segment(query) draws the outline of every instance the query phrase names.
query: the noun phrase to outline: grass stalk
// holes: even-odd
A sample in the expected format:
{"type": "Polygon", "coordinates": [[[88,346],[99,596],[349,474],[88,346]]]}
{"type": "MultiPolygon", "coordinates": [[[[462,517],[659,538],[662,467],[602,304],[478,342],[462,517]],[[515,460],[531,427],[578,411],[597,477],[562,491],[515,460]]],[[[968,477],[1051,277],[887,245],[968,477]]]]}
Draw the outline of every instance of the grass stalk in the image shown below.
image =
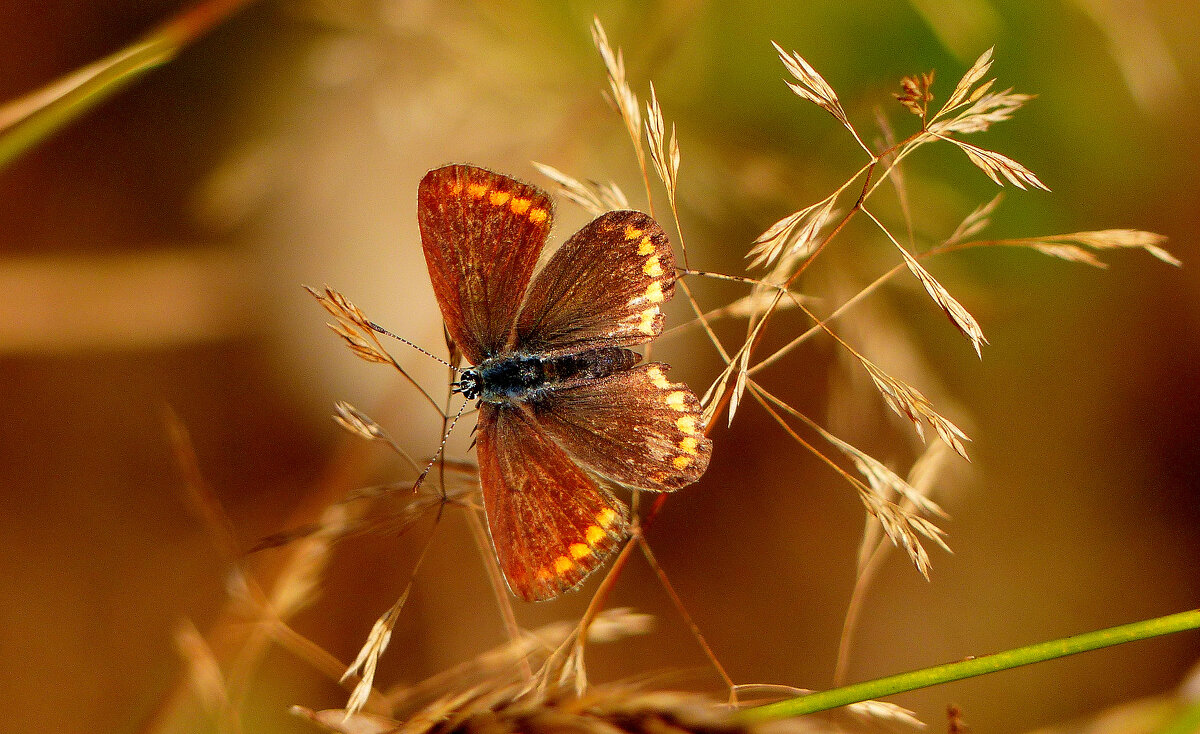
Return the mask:
{"type": "Polygon", "coordinates": [[[1039,643],[981,657],[930,667],[807,695],[745,710],[739,715],[742,721],[749,723],[787,718],[826,710],[850,704],[963,679],[1001,671],[1124,643],[1200,628],[1200,608],[1180,613],[1039,643]]]}

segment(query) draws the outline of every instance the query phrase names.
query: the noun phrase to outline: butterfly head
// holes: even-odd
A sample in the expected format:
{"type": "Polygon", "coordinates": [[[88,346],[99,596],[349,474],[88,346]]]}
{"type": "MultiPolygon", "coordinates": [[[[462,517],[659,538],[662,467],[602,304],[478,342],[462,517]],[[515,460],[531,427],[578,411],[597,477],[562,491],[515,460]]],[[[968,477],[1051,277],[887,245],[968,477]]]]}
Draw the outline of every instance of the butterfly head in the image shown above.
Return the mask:
{"type": "Polygon", "coordinates": [[[458,381],[452,384],[452,392],[461,394],[468,400],[473,400],[479,397],[482,387],[479,373],[474,369],[468,369],[461,372],[458,381]]]}

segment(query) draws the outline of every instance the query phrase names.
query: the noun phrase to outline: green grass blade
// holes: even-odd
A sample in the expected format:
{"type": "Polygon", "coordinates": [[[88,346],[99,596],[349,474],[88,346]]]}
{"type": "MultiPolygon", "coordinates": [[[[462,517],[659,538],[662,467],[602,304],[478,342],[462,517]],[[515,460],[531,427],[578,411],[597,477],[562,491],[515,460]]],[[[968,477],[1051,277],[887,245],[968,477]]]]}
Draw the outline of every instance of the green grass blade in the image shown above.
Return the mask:
{"type": "Polygon", "coordinates": [[[171,60],[180,50],[246,4],[250,0],[209,0],[197,4],[123,49],[71,73],[34,92],[0,106],[0,168],[5,167],[24,152],[153,69],[171,60]]]}
{"type": "Polygon", "coordinates": [[[745,710],[739,716],[747,723],[786,718],[830,709],[849,704],[1013,668],[1124,643],[1192,629],[1200,628],[1200,608],[1176,614],[1036,644],[990,655],[913,671],[778,702],[745,710]]]}

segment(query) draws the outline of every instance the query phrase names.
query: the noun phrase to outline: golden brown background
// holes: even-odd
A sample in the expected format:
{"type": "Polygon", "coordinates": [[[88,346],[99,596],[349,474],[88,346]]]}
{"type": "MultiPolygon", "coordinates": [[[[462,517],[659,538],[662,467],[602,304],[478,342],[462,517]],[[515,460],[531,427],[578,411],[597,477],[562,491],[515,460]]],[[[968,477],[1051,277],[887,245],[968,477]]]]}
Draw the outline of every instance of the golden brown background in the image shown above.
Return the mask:
{"type": "MultiPolygon", "coordinates": [[[[325,315],[299,285],[330,283],[395,332],[440,350],[440,323],[420,254],[414,216],[416,183],[430,167],[470,161],[545,185],[528,161],[543,161],[582,178],[614,179],[644,207],[639,177],[618,119],[599,96],[604,74],[587,29],[598,12],[642,96],[652,79],[683,150],[680,203],[694,266],[738,273],[749,242],[776,219],[827,194],[863,162],[837,123],[788,92],[771,40],[805,55],[837,90],[860,130],[869,131],[878,105],[903,133],[914,128],[890,95],[903,75],[937,68],[941,96],[982,50],[995,44],[998,84],[1041,95],[1013,119],[974,141],[1030,166],[1054,193],[1009,191],[993,232],[1011,237],[1126,226],[1166,233],[1182,270],[1134,252],[1111,257],[1108,272],[1015,251],[978,251],[931,263],[930,268],[977,317],[991,342],[981,363],[907,276],[875,299],[847,335],[881,363],[922,388],[973,436],[972,461],[943,488],[953,555],[935,552],[931,584],[895,555],[868,599],[849,674],[858,680],[1198,606],[1200,595],[1197,270],[1200,13],[1186,3],[1113,1],[482,3],[425,2],[265,2],[250,7],[165,66],[0,172],[0,469],[0,682],[10,731],[187,731],[210,726],[199,713],[154,730],[182,671],[171,637],[185,617],[207,632],[225,601],[225,567],[187,506],[165,426],[168,405],[191,433],[201,470],[225,506],[243,550],[354,486],[398,477],[401,469],[384,450],[358,445],[327,418],[339,398],[370,412],[418,455],[436,447],[439,423],[392,371],[354,360],[324,327],[325,315]]],[[[852,490],[746,403],[731,430],[717,429],[715,459],[705,480],[674,497],[649,534],[660,561],[735,680],[829,687],[863,516],[852,490]]],[[[1193,632],[896,697],[941,731],[944,705],[956,701],[976,731],[1014,732],[1070,720],[1173,687],[1200,655],[1200,636],[1193,632]]],[[[444,521],[379,674],[386,684],[422,679],[503,639],[491,594],[460,517],[444,521]]],[[[119,48],[178,10],[181,2],[0,3],[0,99],[14,98],[119,48]]],[[[340,546],[319,602],[295,620],[296,628],[346,661],[404,585],[427,525],[408,537],[374,536],[340,546]]],[[[909,436],[850,375],[828,340],[817,339],[762,377],[769,387],[886,462],[911,455],[909,436]]],[[[696,669],[687,682],[716,692],[718,684],[641,560],[634,560],[613,600],[660,616],[653,635],[592,652],[590,677],[604,681],[647,671],[696,669]]],[[[906,167],[918,235],[940,238],[997,188],[955,151],[931,147],[906,167]]],[[[288,705],[342,706],[346,693],[288,654],[267,655],[245,707],[246,731],[311,731],[286,713],[288,705]]],[[[832,305],[897,261],[862,225],[839,237],[804,287],[832,305]]],[[[704,341],[680,339],[655,348],[699,391],[721,366],[704,341]]],[[[526,626],[578,616],[588,596],[517,609],[526,626]]],[[[445,385],[443,369],[398,345],[394,351],[435,392],[445,385]]],[[[556,238],[574,230],[587,216],[561,201],[556,238]]],[[[707,307],[730,301],[742,290],[702,286],[707,307]]],[[[777,340],[803,323],[780,318],[777,340]]],[[[450,449],[465,452],[465,430],[450,449]]]]}

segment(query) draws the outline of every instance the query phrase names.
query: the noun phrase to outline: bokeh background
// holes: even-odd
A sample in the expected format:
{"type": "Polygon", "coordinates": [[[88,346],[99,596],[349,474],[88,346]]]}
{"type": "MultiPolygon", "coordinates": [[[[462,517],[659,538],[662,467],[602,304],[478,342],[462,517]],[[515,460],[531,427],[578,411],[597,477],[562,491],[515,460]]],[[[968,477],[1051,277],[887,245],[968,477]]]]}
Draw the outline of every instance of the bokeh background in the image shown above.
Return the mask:
{"type": "MultiPolygon", "coordinates": [[[[1015,237],[1125,226],[1164,233],[1185,265],[1178,270],[1137,252],[1112,255],[1107,272],[1017,251],[977,251],[931,262],[930,268],[977,317],[991,342],[980,361],[907,275],[868,301],[843,333],[883,367],[917,385],[972,435],[972,465],[955,464],[939,487],[954,555],[937,552],[928,584],[896,553],[868,594],[848,673],[854,681],[1194,607],[1200,598],[1197,270],[1200,13],[1188,3],[1092,1],[536,3],[334,1],[254,3],[168,63],[0,172],[0,467],[0,682],[12,731],[196,731],[213,723],[178,690],[184,670],[172,639],[184,619],[206,634],[240,624],[226,612],[227,565],[189,506],[168,429],[172,415],[188,430],[200,472],[226,510],[241,552],[264,536],[302,523],[350,489],[403,476],[401,463],[339,430],[329,418],[334,400],[345,399],[377,418],[413,453],[427,455],[439,441],[440,421],[392,371],[354,359],[324,326],[326,315],[299,285],[330,283],[390,329],[440,351],[442,335],[415,228],[415,184],[430,167],[468,161],[546,185],[529,163],[541,160],[579,177],[616,181],[640,208],[646,200],[623,127],[600,95],[604,73],[588,32],[594,12],[625,53],[631,84],[644,97],[651,79],[682,146],[680,206],[693,266],[737,274],[749,242],[777,218],[823,197],[862,164],[862,154],[832,118],[788,92],[771,40],[802,53],[838,91],[857,127],[876,139],[876,109],[903,135],[914,123],[890,97],[902,76],[936,68],[942,97],[979,53],[995,44],[998,85],[1040,95],[1012,120],[973,140],[1031,167],[1054,193],[1009,191],[991,232],[1015,237]]],[[[830,687],[864,514],[851,489],[747,401],[731,429],[719,428],[709,475],[671,500],[649,533],[660,562],[735,681],[830,687]]],[[[952,701],[976,731],[1015,732],[1087,719],[1122,702],[1171,690],[1200,656],[1200,636],[1190,633],[895,697],[938,730],[952,701]]],[[[383,684],[416,682],[504,639],[488,582],[460,514],[446,515],[379,673],[383,684]]],[[[182,2],[80,0],[0,5],[0,99],[12,99],[116,50],[182,9],[182,2]]],[[[318,601],[293,620],[296,629],[346,662],[407,581],[428,523],[405,535],[373,534],[338,546],[318,601]]],[[[917,447],[828,339],[816,339],[761,377],[769,388],[879,458],[905,471],[917,447]]],[[[653,634],[591,652],[592,680],[676,670],[688,686],[716,692],[721,687],[640,558],[624,574],[612,601],[658,615],[653,634]]],[[[919,243],[934,243],[997,189],[958,152],[931,146],[904,168],[919,243]]],[[[270,649],[256,665],[243,711],[247,731],[311,731],[287,714],[287,706],[340,707],[346,692],[291,654],[270,649]]],[[[817,307],[832,307],[897,261],[874,230],[851,226],[803,280],[817,307]]],[[[721,365],[705,341],[688,334],[655,347],[700,392],[721,365]]],[[[578,617],[588,594],[516,610],[525,626],[578,617]]],[[[433,391],[445,389],[444,369],[399,345],[392,351],[433,391]]],[[[724,305],[745,291],[699,284],[705,307],[724,305]]],[[[557,240],[588,218],[560,201],[557,240]]],[[[768,341],[779,345],[806,324],[787,315],[768,341]]],[[[269,570],[279,550],[246,561],[269,570]]],[[[450,452],[467,456],[464,430],[450,452]]],[[[735,344],[741,324],[720,332],[735,344]]]]}

